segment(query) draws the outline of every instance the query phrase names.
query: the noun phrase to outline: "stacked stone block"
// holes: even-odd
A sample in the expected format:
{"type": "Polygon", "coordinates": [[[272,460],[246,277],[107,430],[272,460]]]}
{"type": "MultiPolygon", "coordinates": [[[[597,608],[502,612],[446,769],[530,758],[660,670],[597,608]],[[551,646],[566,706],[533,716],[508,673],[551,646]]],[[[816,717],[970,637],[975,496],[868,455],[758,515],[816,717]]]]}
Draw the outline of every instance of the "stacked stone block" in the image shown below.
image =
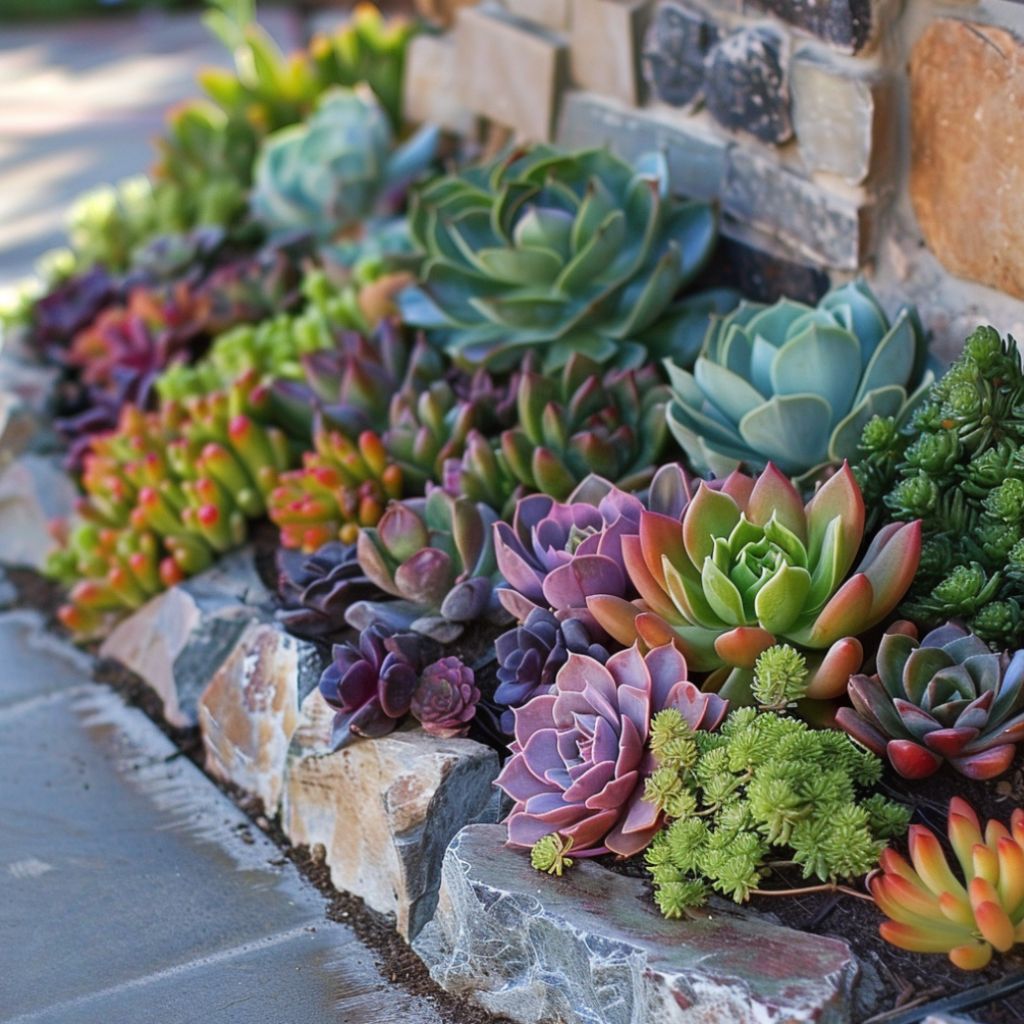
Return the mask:
{"type": "Polygon", "coordinates": [[[738,264],[740,283],[765,299],[784,291],[811,300],[829,284],[867,273],[881,295],[920,302],[942,354],[953,356],[967,331],[982,320],[1018,333],[1024,321],[1024,175],[1017,155],[1024,128],[1024,4],[992,0],[502,0],[466,3],[429,0],[448,32],[414,42],[407,98],[416,119],[434,119],[461,133],[500,128],[486,139],[555,142],[574,147],[606,144],[628,158],[655,147],[665,149],[676,191],[720,203],[728,262],[738,264]]]}

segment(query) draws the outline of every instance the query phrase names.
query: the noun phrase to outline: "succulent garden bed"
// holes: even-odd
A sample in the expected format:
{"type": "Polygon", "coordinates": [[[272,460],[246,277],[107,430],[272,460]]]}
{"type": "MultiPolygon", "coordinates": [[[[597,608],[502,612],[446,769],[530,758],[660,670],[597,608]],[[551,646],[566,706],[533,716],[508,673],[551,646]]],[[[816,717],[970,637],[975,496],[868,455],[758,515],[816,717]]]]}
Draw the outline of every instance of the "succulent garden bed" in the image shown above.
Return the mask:
{"type": "MultiPolygon", "coordinates": [[[[1024,504],[1024,373],[1014,341],[982,326],[949,368],[935,360],[917,310],[883,306],[865,279],[834,284],[812,302],[744,298],[735,266],[719,252],[716,209],[672,194],[664,152],[625,161],[602,149],[572,151],[405,121],[404,56],[417,27],[359,7],[348,25],[287,60],[252,21],[248,5],[220,0],[208,18],[238,66],[203,77],[204,98],[173,111],[152,174],[86,197],[73,213],[69,242],[5,316],[0,520],[3,561],[41,571],[63,592],[55,618],[175,731],[194,738],[207,771],[250,800],[319,878],[390,918],[443,988],[522,1021],[921,1020],[939,995],[988,1022],[1020,1019],[1024,928],[1024,504]]],[[[22,570],[11,576],[26,603],[49,608],[54,590],[22,570]]]]}

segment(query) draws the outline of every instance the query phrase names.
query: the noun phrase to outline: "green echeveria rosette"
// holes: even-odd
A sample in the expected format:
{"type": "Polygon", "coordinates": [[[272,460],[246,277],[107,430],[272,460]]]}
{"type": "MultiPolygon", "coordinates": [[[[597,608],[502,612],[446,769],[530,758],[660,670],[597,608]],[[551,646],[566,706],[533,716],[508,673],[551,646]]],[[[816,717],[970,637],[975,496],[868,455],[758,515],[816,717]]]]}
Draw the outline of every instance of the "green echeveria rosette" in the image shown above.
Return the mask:
{"type": "Polygon", "coordinates": [[[386,217],[397,210],[405,188],[433,161],[439,132],[431,126],[423,129],[397,148],[387,115],[368,88],[347,89],[338,87],[325,92],[309,121],[282,129],[266,138],[256,163],[251,206],[254,217],[272,233],[306,230],[325,240],[359,229],[368,219],[386,217]]]}
{"type": "Polygon", "coordinates": [[[934,377],[927,367],[927,346],[923,329],[914,307],[903,307],[891,323],[866,283],[859,280],[827,293],[815,308],[785,298],[770,306],[743,301],[732,313],[713,322],[692,372],[666,363],[675,397],[668,410],[669,426],[699,472],[724,475],[740,466],[761,470],[770,461],[793,478],[810,479],[825,468],[855,457],[862,429],[875,415],[901,417],[918,401],[934,377]]]}
{"type": "Polygon", "coordinates": [[[623,565],[641,599],[632,602],[610,594],[588,596],[587,605],[599,625],[625,646],[639,639],[652,648],[670,641],[681,649],[693,670],[712,673],[705,685],[732,699],[749,703],[755,663],[762,652],[783,641],[809,655],[806,696],[813,700],[831,700],[843,694],[849,675],[859,669],[864,653],[859,637],[883,621],[903,597],[917,570],[921,544],[920,522],[887,525],[871,539],[856,570],[852,569],[863,540],[865,512],[861,494],[847,465],[831,477],[806,504],[788,478],[771,464],[755,481],[735,471],[715,489],[703,483],[679,520],[649,511],[641,512],[637,535],[622,537],[623,565]]]}
{"type": "Polygon", "coordinates": [[[407,290],[398,300],[406,322],[433,330],[458,364],[502,371],[516,367],[527,349],[540,354],[542,372],[557,370],[577,351],[598,362],[635,367],[659,355],[693,359],[709,308],[731,308],[735,298],[724,292],[702,296],[696,306],[674,303],[680,290],[695,279],[710,255],[717,237],[716,213],[707,203],[676,201],[669,196],[667,165],[660,153],[643,156],[633,167],[604,149],[564,153],[545,145],[514,151],[494,161],[433,180],[414,193],[409,223],[415,244],[424,257],[419,286],[407,290]]]}

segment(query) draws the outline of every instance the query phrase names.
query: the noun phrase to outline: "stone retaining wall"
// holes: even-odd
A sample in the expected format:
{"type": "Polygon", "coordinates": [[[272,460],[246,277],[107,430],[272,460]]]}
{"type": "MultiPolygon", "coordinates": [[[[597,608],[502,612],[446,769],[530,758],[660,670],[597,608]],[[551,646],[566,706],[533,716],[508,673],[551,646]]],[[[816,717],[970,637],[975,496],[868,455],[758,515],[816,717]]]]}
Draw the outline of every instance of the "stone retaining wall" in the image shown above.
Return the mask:
{"type": "Polygon", "coordinates": [[[415,40],[407,83],[408,109],[419,119],[433,118],[462,133],[474,123],[504,127],[513,138],[579,146],[608,144],[628,157],[656,146],[667,150],[677,191],[719,201],[726,235],[741,252],[743,284],[773,299],[783,290],[811,300],[833,283],[863,272],[886,299],[918,301],[941,356],[955,356],[966,333],[982,320],[1010,333],[1024,333],[1024,177],[1016,140],[1024,134],[1024,6],[1007,0],[945,4],[928,0],[496,0],[470,5],[431,1],[430,12],[450,25],[447,34],[415,40]]]}

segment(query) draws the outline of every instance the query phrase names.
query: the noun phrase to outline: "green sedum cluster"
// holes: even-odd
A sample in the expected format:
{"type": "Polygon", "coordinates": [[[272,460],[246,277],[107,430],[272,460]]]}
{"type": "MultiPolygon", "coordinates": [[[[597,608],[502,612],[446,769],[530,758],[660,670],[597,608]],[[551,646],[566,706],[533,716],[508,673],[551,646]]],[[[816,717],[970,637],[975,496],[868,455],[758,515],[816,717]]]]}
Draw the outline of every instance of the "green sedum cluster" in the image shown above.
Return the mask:
{"type": "Polygon", "coordinates": [[[741,708],[731,713],[719,732],[693,732],[679,712],[669,708],[654,717],[650,745],[658,766],[647,784],[645,797],[671,820],[650,845],[645,858],[655,885],[655,900],[665,916],[676,917],[704,902],[712,888],[741,904],[757,891],[774,851],[790,851],[787,857],[801,867],[803,876],[828,883],[859,876],[873,868],[887,839],[905,833],[910,811],[878,795],[862,798],[859,792],[879,781],[882,762],[836,731],[813,731],[801,721],[741,708]]]}
{"type": "Polygon", "coordinates": [[[905,425],[879,417],[866,424],[861,440],[861,460],[854,470],[864,491],[865,505],[898,522],[921,518],[924,541],[919,570],[900,613],[930,628],[955,617],[992,645],[1015,646],[1024,640],[1021,602],[1024,597],[1024,377],[1016,344],[1011,337],[1003,341],[992,327],[982,327],[969,336],[963,353],[905,425]]]}

